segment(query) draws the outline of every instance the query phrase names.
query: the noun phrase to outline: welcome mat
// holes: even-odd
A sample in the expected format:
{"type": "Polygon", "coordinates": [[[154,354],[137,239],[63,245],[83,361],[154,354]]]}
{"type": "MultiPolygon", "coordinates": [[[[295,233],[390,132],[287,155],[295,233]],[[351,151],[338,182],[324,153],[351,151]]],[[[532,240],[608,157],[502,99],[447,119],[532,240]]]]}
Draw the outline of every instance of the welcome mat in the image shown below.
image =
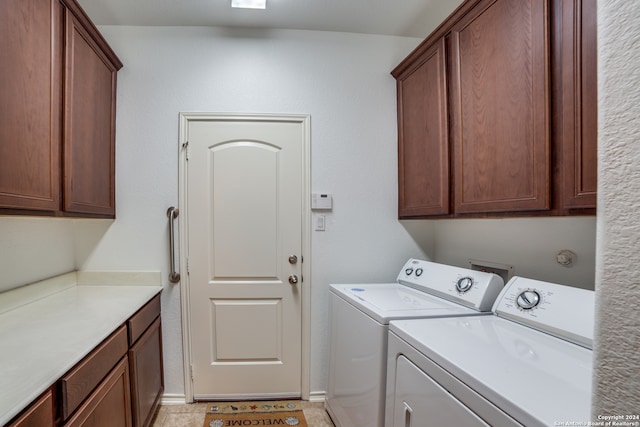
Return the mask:
{"type": "Polygon", "coordinates": [[[204,427],[220,427],[243,426],[287,426],[308,427],[302,410],[297,411],[279,411],[259,413],[255,412],[246,413],[226,414],[207,413],[205,417],[204,427]]]}
{"type": "Polygon", "coordinates": [[[207,413],[223,413],[227,414],[232,413],[267,412],[282,411],[289,411],[302,410],[302,407],[299,401],[291,400],[277,400],[275,401],[254,401],[226,402],[209,402],[207,413]]]}
{"type": "Polygon", "coordinates": [[[287,426],[308,427],[300,403],[295,401],[254,401],[252,402],[212,402],[208,404],[208,410],[205,418],[203,427],[259,426],[287,426]]]}

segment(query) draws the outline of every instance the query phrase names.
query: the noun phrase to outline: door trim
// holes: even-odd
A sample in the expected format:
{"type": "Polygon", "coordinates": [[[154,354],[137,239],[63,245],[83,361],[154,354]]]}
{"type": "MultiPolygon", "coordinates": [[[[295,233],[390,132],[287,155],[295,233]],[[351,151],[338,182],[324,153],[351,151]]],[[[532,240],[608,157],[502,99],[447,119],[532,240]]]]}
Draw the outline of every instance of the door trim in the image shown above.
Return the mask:
{"type": "MultiPolygon", "coordinates": [[[[186,213],[187,203],[186,199],[188,182],[187,183],[188,129],[189,123],[193,121],[247,121],[292,122],[302,124],[303,131],[302,140],[302,166],[303,170],[302,201],[302,254],[305,260],[302,264],[301,307],[302,336],[301,341],[301,399],[310,401],[310,366],[311,344],[310,340],[311,272],[311,213],[309,204],[310,196],[310,115],[269,114],[219,113],[179,113],[179,166],[178,205],[180,210],[186,213]]],[[[189,403],[194,401],[193,383],[191,372],[191,337],[189,291],[189,279],[187,259],[188,243],[188,223],[186,214],[178,216],[180,259],[180,264],[183,272],[180,283],[181,314],[183,343],[183,366],[185,393],[185,401],[189,403]]]]}

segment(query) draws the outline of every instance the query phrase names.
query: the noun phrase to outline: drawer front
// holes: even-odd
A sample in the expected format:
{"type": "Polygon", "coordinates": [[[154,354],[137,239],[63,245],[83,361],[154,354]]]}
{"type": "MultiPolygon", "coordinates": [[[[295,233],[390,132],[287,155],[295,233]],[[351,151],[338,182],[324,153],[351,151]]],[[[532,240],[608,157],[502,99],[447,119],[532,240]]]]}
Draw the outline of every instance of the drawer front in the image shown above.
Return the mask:
{"type": "Polygon", "coordinates": [[[128,358],[124,357],[99,386],[96,390],[74,415],[63,427],[131,427],[131,415],[128,358]]]}
{"type": "Polygon", "coordinates": [[[51,390],[49,390],[39,399],[28,408],[21,416],[7,427],[53,427],[54,423],[53,412],[53,399],[51,390]]]}
{"type": "Polygon", "coordinates": [[[102,380],[116,364],[128,351],[127,334],[127,330],[125,325],[123,325],[93,351],[81,362],[66,375],[61,380],[61,388],[62,418],[66,420],[91,393],[102,380]]]}
{"type": "Polygon", "coordinates": [[[158,294],[137,312],[128,320],[129,338],[129,346],[132,346],[140,337],[151,324],[160,314],[160,294],[158,294]]]}

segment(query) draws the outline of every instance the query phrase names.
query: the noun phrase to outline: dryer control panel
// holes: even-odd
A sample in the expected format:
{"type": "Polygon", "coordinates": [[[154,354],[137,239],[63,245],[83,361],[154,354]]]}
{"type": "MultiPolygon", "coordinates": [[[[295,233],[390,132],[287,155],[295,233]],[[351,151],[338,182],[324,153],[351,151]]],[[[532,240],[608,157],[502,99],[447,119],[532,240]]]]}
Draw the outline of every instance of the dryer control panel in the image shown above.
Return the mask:
{"type": "Polygon", "coordinates": [[[498,316],[523,324],[588,348],[592,349],[595,305],[595,296],[593,291],[552,283],[514,276],[507,284],[497,299],[492,310],[498,316]]]}
{"type": "Polygon", "coordinates": [[[409,259],[400,272],[397,278],[398,282],[405,285],[440,297],[480,311],[490,311],[496,298],[504,286],[503,278],[495,274],[416,259],[409,259]]]}

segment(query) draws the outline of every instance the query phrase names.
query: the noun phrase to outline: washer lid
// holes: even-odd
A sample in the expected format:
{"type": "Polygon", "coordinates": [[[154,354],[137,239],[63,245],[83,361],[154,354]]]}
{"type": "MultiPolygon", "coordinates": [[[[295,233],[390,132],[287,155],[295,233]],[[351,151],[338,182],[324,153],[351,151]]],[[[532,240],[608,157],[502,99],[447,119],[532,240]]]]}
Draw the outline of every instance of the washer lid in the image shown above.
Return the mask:
{"type": "Polygon", "coordinates": [[[387,284],[336,284],[330,286],[330,291],[370,316],[380,323],[385,324],[394,319],[429,317],[464,316],[482,314],[477,311],[397,283],[387,284]]]}
{"type": "Polygon", "coordinates": [[[592,351],[581,346],[496,316],[481,316],[460,318],[403,320],[391,322],[390,330],[398,336],[521,423],[528,426],[549,426],[555,423],[570,421],[586,423],[590,418],[592,367],[592,351]]]}

